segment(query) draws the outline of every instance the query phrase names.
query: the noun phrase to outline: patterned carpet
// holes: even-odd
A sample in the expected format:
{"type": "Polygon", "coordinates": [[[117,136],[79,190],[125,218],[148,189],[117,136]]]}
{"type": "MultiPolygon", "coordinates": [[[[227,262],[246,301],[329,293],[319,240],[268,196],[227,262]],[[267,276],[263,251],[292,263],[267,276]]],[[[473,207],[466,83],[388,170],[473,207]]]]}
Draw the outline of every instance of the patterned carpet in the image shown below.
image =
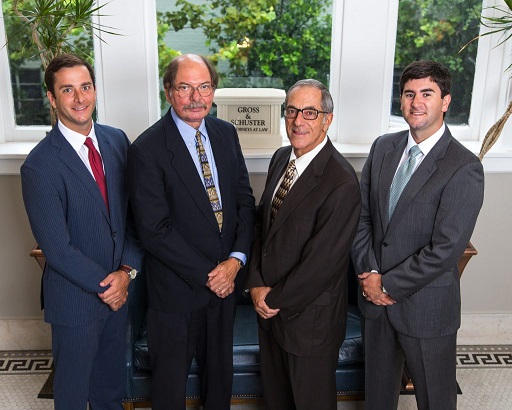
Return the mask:
{"type": "MultiPolygon", "coordinates": [[[[503,410],[512,408],[512,345],[464,346],[457,347],[457,376],[462,392],[459,398],[458,408],[464,410],[503,410]]],[[[53,409],[53,401],[44,399],[51,399],[51,374],[53,361],[50,351],[0,351],[0,410],[34,409],[53,409]]],[[[416,409],[414,396],[401,396],[399,410],[416,409]]],[[[339,402],[338,409],[357,410],[364,408],[364,402],[353,402],[343,403],[339,402]]],[[[246,405],[238,405],[231,408],[243,410],[258,410],[263,407],[246,405]]]]}

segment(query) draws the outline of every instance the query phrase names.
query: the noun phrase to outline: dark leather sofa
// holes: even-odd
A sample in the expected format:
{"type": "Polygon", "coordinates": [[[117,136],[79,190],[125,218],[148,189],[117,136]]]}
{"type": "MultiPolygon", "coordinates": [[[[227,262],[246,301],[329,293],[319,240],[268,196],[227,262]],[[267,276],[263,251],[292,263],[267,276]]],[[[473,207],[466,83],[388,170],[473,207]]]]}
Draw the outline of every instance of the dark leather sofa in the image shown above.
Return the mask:
{"type": "MultiPolygon", "coordinates": [[[[129,319],[126,362],[128,371],[126,395],[124,406],[126,410],[149,405],[150,399],[150,387],[151,373],[149,369],[149,359],[145,326],[146,306],[146,293],[144,276],[136,279],[131,286],[129,300],[129,319]]],[[[234,353],[233,357],[234,369],[234,377],[232,395],[232,403],[238,403],[261,400],[262,395],[256,315],[250,300],[242,296],[238,296],[238,303],[234,327],[234,353]]],[[[338,400],[359,400],[363,398],[364,392],[364,362],[361,332],[361,320],[355,297],[356,286],[354,276],[349,274],[349,309],[346,336],[345,340],[339,351],[339,360],[336,376],[338,400]]],[[[187,383],[187,399],[190,404],[198,402],[199,394],[199,384],[197,372],[197,365],[193,362],[187,383]]]]}

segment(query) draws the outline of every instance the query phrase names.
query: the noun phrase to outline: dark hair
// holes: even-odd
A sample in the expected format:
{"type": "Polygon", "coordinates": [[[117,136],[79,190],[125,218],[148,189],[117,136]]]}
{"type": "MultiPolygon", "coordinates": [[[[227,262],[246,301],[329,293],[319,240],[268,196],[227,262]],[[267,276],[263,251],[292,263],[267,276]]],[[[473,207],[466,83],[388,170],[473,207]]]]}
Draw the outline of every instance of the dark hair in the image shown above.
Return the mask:
{"type": "Polygon", "coordinates": [[[58,55],[51,60],[45,72],[44,80],[48,91],[53,95],[55,95],[54,90],[55,73],[57,73],[60,69],[65,68],[69,68],[79,66],[85,66],[89,72],[91,77],[94,88],[95,88],[95,78],[94,71],[91,65],[87,62],[81,58],[72,54],[62,54],[58,55]]]}
{"type": "Polygon", "coordinates": [[[312,87],[321,90],[321,110],[328,113],[332,113],[334,109],[334,105],[331,94],[328,89],[324,84],[319,81],[312,79],[304,79],[298,81],[288,89],[285,99],[284,105],[286,108],[288,101],[288,97],[292,90],[296,88],[303,87],[312,87]]]}
{"type": "Polygon", "coordinates": [[[448,69],[440,63],[428,60],[414,61],[406,67],[403,72],[400,79],[400,96],[403,94],[405,83],[411,80],[430,77],[432,81],[438,85],[441,91],[441,98],[443,98],[450,93],[451,83],[451,75],[448,69]]]}
{"type": "MultiPolygon", "coordinates": [[[[172,59],[167,68],[164,74],[163,79],[163,83],[164,89],[174,88],[179,65],[188,55],[182,55],[176,57],[172,59]]],[[[197,55],[190,55],[195,56],[201,59],[207,67],[210,75],[211,80],[211,84],[213,88],[217,88],[218,82],[218,74],[213,64],[210,60],[203,56],[197,55]]]]}

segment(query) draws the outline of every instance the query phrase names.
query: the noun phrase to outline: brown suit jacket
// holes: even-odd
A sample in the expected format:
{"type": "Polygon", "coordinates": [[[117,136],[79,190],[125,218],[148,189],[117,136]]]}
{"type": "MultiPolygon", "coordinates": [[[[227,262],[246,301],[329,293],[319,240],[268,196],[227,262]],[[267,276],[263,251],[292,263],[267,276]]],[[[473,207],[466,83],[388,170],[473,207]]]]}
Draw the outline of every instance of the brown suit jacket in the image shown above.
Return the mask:
{"type": "Polygon", "coordinates": [[[347,272],[350,249],[359,217],[361,200],[358,180],[352,167],[337,151],[329,140],[289,191],[271,227],[270,220],[271,203],[274,191],[287,166],[292,147],[279,148],[271,160],[265,189],[260,202],[246,288],[269,286],[273,288],[266,298],[268,307],[280,309],[280,313],[270,320],[257,319],[263,329],[271,329],[276,340],[285,351],[300,356],[326,356],[338,350],[345,336],[347,296],[347,272]]]}

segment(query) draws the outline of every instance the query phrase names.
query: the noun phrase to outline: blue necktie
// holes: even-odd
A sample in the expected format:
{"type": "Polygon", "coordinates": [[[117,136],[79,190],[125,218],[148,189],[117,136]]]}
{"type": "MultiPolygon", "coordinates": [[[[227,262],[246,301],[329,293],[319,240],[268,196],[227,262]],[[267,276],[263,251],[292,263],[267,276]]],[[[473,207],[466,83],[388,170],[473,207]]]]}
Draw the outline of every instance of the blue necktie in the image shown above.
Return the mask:
{"type": "Polygon", "coordinates": [[[407,184],[413,173],[416,167],[419,156],[422,152],[420,148],[416,144],[410,148],[409,152],[409,156],[407,160],[401,165],[396,174],[392,182],[390,190],[389,207],[389,220],[390,220],[400,196],[403,190],[407,184]]]}

